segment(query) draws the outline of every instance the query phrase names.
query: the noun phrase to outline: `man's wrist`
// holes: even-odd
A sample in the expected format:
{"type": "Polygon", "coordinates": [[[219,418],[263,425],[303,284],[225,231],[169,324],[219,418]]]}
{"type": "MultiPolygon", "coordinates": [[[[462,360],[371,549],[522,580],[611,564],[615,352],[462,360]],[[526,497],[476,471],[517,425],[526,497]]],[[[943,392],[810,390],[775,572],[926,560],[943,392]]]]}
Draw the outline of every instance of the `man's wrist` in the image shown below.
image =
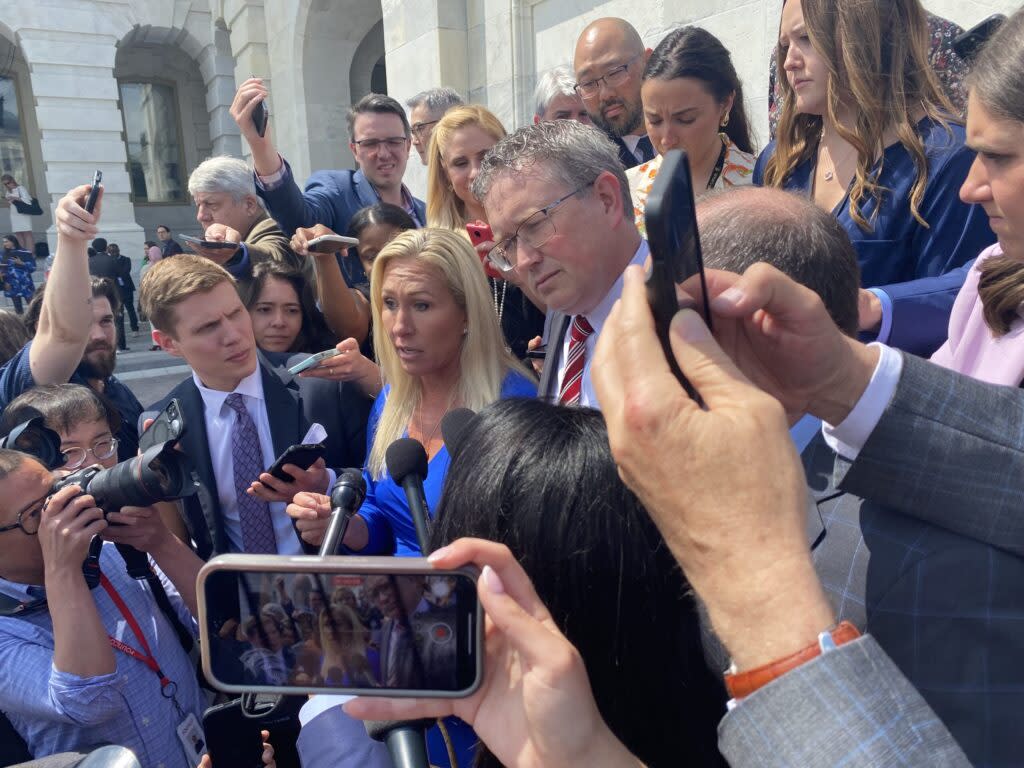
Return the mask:
{"type": "Polygon", "coordinates": [[[829,424],[839,424],[846,418],[860,400],[870,382],[878,363],[880,353],[878,348],[867,346],[851,338],[844,338],[843,342],[847,348],[844,354],[842,364],[836,367],[832,375],[821,389],[820,395],[809,404],[808,411],[829,424]]]}
{"type": "Polygon", "coordinates": [[[705,603],[713,628],[729,652],[737,671],[755,668],[787,656],[815,641],[819,633],[834,625],[834,614],[824,594],[807,552],[796,552],[765,568],[752,568],[739,564],[737,569],[722,570],[722,582],[702,591],[695,583],[695,588],[705,603]],[[737,578],[739,572],[751,574],[749,579],[737,578]]]}

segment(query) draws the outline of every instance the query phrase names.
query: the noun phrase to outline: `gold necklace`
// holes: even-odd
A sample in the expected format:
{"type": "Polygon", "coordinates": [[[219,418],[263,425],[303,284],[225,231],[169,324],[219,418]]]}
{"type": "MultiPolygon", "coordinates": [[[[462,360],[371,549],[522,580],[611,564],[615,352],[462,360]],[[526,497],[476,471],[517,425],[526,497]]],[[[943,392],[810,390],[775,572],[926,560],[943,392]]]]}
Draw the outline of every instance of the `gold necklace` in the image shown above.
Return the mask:
{"type": "MultiPolygon", "coordinates": [[[[433,439],[443,419],[448,413],[454,403],[458,387],[458,383],[453,387],[444,411],[423,443],[425,449],[429,449],[429,444],[433,439]]],[[[423,434],[422,423],[422,412],[419,417],[421,434],[423,434]]]]}
{"type": "Polygon", "coordinates": [[[832,159],[831,153],[825,139],[824,130],[823,128],[819,140],[821,159],[827,163],[823,173],[823,177],[826,182],[830,182],[834,180],[836,175],[836,169],[832,159]]]}

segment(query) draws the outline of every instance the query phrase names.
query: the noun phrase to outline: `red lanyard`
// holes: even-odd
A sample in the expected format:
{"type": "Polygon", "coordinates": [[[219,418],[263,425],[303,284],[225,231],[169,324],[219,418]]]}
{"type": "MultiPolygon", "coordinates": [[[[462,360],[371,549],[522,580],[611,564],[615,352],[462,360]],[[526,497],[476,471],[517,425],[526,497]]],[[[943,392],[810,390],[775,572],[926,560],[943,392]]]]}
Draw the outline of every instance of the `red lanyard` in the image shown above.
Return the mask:
{"type": "Polygon", "coordinates": [[[115,649],[143,663],[153,671],[160,679],[162,692],[166,691],[169,685],[172,689],[171,696],[173,696],[174,683],[163,673],[151,651],[149,644],[133,614],[106,576],[102,574],[99,582],[119,610],[145,652],[145,654],[120,640],[108,635],[110,645],[115,649]]]}

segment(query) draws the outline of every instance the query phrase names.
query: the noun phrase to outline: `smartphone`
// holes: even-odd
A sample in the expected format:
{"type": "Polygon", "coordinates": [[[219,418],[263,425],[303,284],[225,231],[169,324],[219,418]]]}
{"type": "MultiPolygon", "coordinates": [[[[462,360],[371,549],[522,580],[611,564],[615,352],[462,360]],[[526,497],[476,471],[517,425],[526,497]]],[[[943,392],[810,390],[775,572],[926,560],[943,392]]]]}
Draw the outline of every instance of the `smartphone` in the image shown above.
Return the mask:
{"type": "Polygon", "coordinates": [[[261,101],[255,106],[252,116],[253,122],[260,137],[264,137],[268,121],[268,110],[265,101],[261,101]]]}
{"type": "Polygon", "coordinates": [[[525,354],[526,359],[536,359],[543,360],[546,358],[547,350],[546,344],[533,349],[528,349],[525,354]]]}
{"type": "Polygon", "coordinates": [[[224,250],[228,249],[235,250],[239,247],[238,243],[223,241],[210,241],[185,235],[179,235],[180,239],[191,245],[199,248],[224,250]]]}
{"type": "Polygon", "coordinates": [[[954,38],[952,46],[957,55],[967,63],[971,63],[988,41],[998,30],[1006,20],[1006,16],[1002,14],[994,14],[973,27],[954,38]]]}
{"type": "Polygon", "coordinates": [[[173,397],[167,405],[156,417],[150,425],[139,437],[139,447],[141,453],[154,445],[173,440],[179,440],[185,432],[185,422],[179,401],[173,397]]]}
{"type": "Polygon", "coordinates": [[[476,594],[476,569],[436,570],[423,558],[286,556],[233,554],[214,557],[200,571],[197,582],[203,671],[211,685],[228,693],[262,692],[286,694],[337,693],[399,697],[465,697],[477,689],[483,678],[483,613],[476,594]],[[224,620],[224,595],[238,595],[238,616],[224,620]]]}
{"type": "Polygon", "coordinates": [[[325,446],[321,443],[314,444],[298,444],[289,446],[266,472],[283,481],[290,482],[294,479],[288,474],[284,472],[283,467],[288,463],[304,470],[308,468],[319,459],[325,457],[325,446]]]}
{"type": "Polygon", "coordinates": [[[102,180],[102,170],[95,170],[94,177],[92,184],[85,206],[85,210],[90,213],[92,213],[98,198],[100,190],[100,184],[102,180]]]}
{"type": "Polygon", "coordinates": [[[290,374],[295,375],[314,367],[324,360],[331,358],[340,354],[337,349],[333,348],[315,354],[301,361],[288,369],[290,374]]]}
{"type": "Polygon", "coordinates": [[[483,242],[490,241],[494,239],[493,233],[489,225],[467,224],[466,229],[472,245],[476,246],[483,242]]]}
{"type": "Polygon", "coordinates": [[[333,253],[342,250],[351,246],[358,247],[359,243],[358,239],[350,237],[338,235],[322,235],[307,242],[307,249],[312,252],[325,253],[333,253]]]}
{"type": "Polygon", "coordinates": [[[203,715],[203,727],[207,750],[213,764],[219,768],[257,768],[262,765],[263,742],[261,732],[263,727],[258,719],[249,717],[242,711],[240,698],[208,708],[203,715]]]}
{"type": "Polygon", "coordinates": [[[700,297],[695,307],[710,328],[711,320],[701,251],[698,234],[693,191],[688,157],[683,150],[671,150],[664,155],[662,165],[651,188],[645,210],[645,220],[651,256],[651,264],[646,283],[648,300],[653,313],[657,332],[671,369],[693,399],[700,400],[696,392],[679,369],[669,343],[669,325],[680,306],[676,290],[678,284],[694,287],[699,285],[700,297]]]}

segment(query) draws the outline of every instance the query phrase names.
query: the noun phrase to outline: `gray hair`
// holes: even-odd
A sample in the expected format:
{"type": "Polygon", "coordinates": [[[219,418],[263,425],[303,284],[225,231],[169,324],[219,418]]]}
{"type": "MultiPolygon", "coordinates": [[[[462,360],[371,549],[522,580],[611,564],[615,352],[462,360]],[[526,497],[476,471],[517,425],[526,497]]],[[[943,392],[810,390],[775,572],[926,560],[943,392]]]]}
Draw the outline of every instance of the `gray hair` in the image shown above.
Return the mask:
{"type": "Polygon", "coordinates": [[[573,72],[566,64],[547,71],[539,78],[534,94],[535,110],[535,115],[543,117],[551,101],[558,95],[577,96],[574,88],[575,80],[573,72]]]}
{"type": "Polygon", "coordinates": [[[347,126],[350,140],[355,142],[354,129],[355,121],[358,115],[371,113],[378,114],[393,114],[400,118],[403,125],[405,138],[409,138],[411,134],[408,118],[401,104],[393,98],[384,94],[370,93],[363,97],[352,107],[347,116],[347,126]]]}
{"type": "Polygon", "coordinates": [[[229,193],[235,202],[239,203],[249,196],[259,199],[256,193],[253,172],[250,166],[241,159],[228,156],[215,156],[205,160],[194,169],[188,179],[188,191],[191,196],[202,193],[229,193]]]}
{"type": "Polygon", "coordinates": [[[604,133],[593,127],[568,120],[542,122],[519,129],[499,141],[484,157],[479,173],[472,186],[472,191],[478,200],[484,201],[496,179],[504,174],[519,176],[542,176],[571,190],[591,183],[603,172],[608,171],[614,175],[621,189],[625,210],[632,211],[632,203],[629,185],[615,145],[604,133]]]}
{"type": "Polygon", "coordinates": [[[409,99],[406,103],[411,110],[423,105],[432,115],[441,116],[450,108],[463,105],[465,102],[458,92],[448,87],[438,87],[422,91],[409,99]]]}
{"type": "Polygon", "coordinates": [[[741,274],[754,263],[766,262],[819,295],[834,322],[845,334],[856,337],[858,329],[858,303],[860,276],[857,255],[846,231],[835,217],[805,197],[777,189],[745,186],[713,192],[702,197],[697,204],[700,243],[705,266],[741,274]]]}
{"type": "Polygon", "coordinates": [[[967,82],[969,89],[973,91],[985,108],[998,118],[1024,122],[1024,8],[1009,17],[982,49],[972,67],[967,82]]]}

